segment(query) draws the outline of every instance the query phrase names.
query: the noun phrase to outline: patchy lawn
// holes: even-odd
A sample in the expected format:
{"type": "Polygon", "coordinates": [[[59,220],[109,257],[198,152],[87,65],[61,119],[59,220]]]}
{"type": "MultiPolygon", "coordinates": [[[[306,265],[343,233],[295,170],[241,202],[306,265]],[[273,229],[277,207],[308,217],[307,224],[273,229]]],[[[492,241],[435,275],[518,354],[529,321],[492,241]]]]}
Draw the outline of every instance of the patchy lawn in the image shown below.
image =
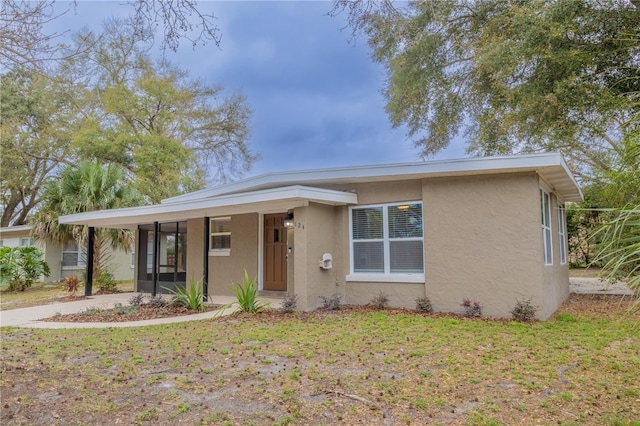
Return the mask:
{"type": "MultiPolygon", "coordinates": [[[[7,310],[41,305],[56,302],[63,301],[69,298],[69,293],[62,289],[62,284],[50,283],[35,283],[32,287],[27,289],[23,292],[19,292],[0,291],[0,310],[7,310]]],[[[125,292],[133,292],[133,280],[117,283],[118,291],[125,292]]],[[[80,285],[78,289],[77,296],[84,296],[84,285],[80,285]]],[[[98,290],[97,286],[93,285],[93,293],[95,294],[98,290]]]]}
{"type": "Polygon", "coordinates": [[[60,330],[2,329],[0,390],[2,394],[1,424],[225,424],[229,425],[296,424],[585,424],[639,424],[640,414],[640,354],[639,315],[625,315],[626,303],[617,298],[573,295],[552,321],[527,324],[505,321],[473,320],[450,315],[424,316],[408,311],[378,311],[363,309],[291,314],[267,313],[144,328],[60,330]]]}
{"type": "Polygon", "coordinates": [[[600,278],[601,268],[597,267],[591,267],[587,268],[569,268],[569,277],[588,278],[600,278]]]}

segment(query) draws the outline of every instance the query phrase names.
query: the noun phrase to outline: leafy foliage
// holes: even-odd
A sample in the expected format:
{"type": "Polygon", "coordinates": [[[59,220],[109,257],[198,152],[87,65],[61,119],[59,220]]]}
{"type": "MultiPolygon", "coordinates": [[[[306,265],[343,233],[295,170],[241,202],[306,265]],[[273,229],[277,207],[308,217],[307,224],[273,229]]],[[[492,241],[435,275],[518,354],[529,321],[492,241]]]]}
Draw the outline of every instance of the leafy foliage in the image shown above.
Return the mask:
{"type": "Polygon", "coordinates": [[[242,312],[255,313],[261,311],[270,307],[271,304],[258,300],[257,293],[256,278],[250,278],[247,271],[244,269],[244,279],[243,283],[234,282],[233,285],[237,301],[236,303],[242,312]]]}
{"type": "Polygon", "coordinates": [[[298,301],[298,296],[299,295],[296,294],[292,295],[287,295],[283,300],[281,306],[281,311],[289,313],[293,312],[296,310],[298,301]]]}
{"type": "Polygon", "coordinates": [[[42,275],[48,277],[50,274],[50,269],[47,263],[43,260],[41,251],[36,247],[4,247],[0,248],[0,287],[8,289],[10,291],[23,291],[28,288],[42,275]]]}
{"type": "Polygon", "coordinates": [[[334,14],[346,11],[353,29],[365,33],[373,50],[373,58],[384,65],[388,72],[386,88],[387,110],[394,126],[406,125],[425,157],[444,149],[461,131],[470,137],[469,151],[480,155],[546,151],[561,151],[569,159],[574,170],[588,174],[591,169],[609,170],[618,155],[625,134],[634,130],[625,125],[628,117],[639,112],[633,100],[640,90],[637,62],[640,46],[635,38],[640,12],[637,2],[610,0],[602,2],[587,2],[580,0],[514,2],[506,1],[418,1],[395,7],[389,0],[380,2],[335,0],[334,14]]]}
{"type": "Polygon", "coordinates": [[[535,315],[539,307],[532,305],[531,300],[527,299],[529,300],[517,301],[515,307],[511,311],[512,316],[516,321],[527,322],[531,321],[535,319],[535,315]]]}
{"type": "Polygon", "coordinates": [[[640,290],[640,204],[626,208],[614,210],[615,216],[594,234],[602,238],[598,248],[598,254],[596,259],[601,265],[609,280],[620,279],[626,281],[637,294],[640,290]]]}
{"type": "Polygon", "coordinates": [[[342,302],[341,301],[342,296],[341,295],[336,293],[329,297],[321,296],[320,297],[322,304],[323,309],[330,310],[339,310],[341,306],[342,302]]]}
{"type": "Polygon", "coordinates": [[[65,290],[71,294],[72,296],[76,296],[79,286],[79,279],[77,275],[72,275],[65,277],[63,285],[65,290]]]}
{"type": "Polygon", "coordinates": [[[157,295],[157,296],[150,297],[147,303],[148,306],[155,308],[161,308],[166,306],[167,304],[166,300],[161,296],[157,295]]]}
{"type": "Polygon", "coordinates": [[[100,293],[116,293],[118,290],[117,285],[117,281],[114,277],[113,274],[106,270],[101,270],[97,276],[94,281],[98,287],[100,293]]]}
{"type": "Polygon", "coordinates": [[[178,286],[174,289],[164,288],[173,294],[172,303],[175,305],[200,312],[204,311],[205,307],[204,302],[204,296],[202,290],[202,281],[196,281],[192,280],[186,289],[185,286],[178,286]]]}
{"type": "Polygon", "coordinates": [[[372,298],[371,302],[370,302],[372,306],[378,309],[382,309],[387,307],[389,303],[389,296],[385,293],[381,291],[378,294],[372,298]]]}
{"type": "Polygon", "coordinates": [[[129,300],[129,305],[132,306],[139,306],[143,304],[144,302],[144,295],[141,293],[140,293],[133,295],[129,300]]]}
{"type": "Polygon", "coordinates": [[[464,309],[465,315],[469,317],[480,317],[482,314],[482,309],[480,304],[476,301],[472,301],[468,299],[464,299],[461,305],[464,309]]]}
{"type": "Polygon", "coordinates": [[[425,296],[416,299],[416,310],[426,313],[432,313],[433,311],[433,307],[431,302],[429,298],[425,296]]]}

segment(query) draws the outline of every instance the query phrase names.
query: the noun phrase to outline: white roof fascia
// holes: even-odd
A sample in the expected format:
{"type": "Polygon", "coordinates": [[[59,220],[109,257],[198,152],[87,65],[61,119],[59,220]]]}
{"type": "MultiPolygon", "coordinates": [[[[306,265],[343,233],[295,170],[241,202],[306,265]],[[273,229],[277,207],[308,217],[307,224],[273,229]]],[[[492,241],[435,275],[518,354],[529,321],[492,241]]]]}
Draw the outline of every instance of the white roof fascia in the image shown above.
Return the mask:
{"type": "Polygon", "coordinates": [[[311,202],[334,205],[357,204],[357,194],[347,192],[307,187],[295,185],[286,187],[236,194],[225,195],[199,200],[184,202],[108,210],[102,210],[63,216],[59,218],[59,223],[68,224],[109,227],[133,227],[137,224],[144,223],[152,223],[156,221],[175,221],[208,216],[216,216],[263,211],[281,211],[291,208],[306,205],[311,202]]]}
{"type": "Polygon", "coordinates": [[[0,235],[8,233],[15,233],[19,232],[30,231],[32,226],[28,225],[16,225],[18,226],[1,227],[0,230],[0,235]]]}
{"type": "Polygon", "coordinates": [[[522,155],[494,157],[478,157],[461,159],[432,161],[416,163],[407,163],[322,169],[316,170],[269,173],[232,183],[198,191],[163,200],[161,204],[167,204],[201,199],[250,190],[257,190],[295,183],[303,185],[324,184],[353,183],[410,179],[432,177],[457,176],[480,174],[535,171],[550,167],[560,167],[566,176],[568,186],[573,186],[573,196],[564,196],[568,199],[572,198],[578,201],[582,199],[582,194],[565,161],[560,153],[542,153],[522,155]]]}

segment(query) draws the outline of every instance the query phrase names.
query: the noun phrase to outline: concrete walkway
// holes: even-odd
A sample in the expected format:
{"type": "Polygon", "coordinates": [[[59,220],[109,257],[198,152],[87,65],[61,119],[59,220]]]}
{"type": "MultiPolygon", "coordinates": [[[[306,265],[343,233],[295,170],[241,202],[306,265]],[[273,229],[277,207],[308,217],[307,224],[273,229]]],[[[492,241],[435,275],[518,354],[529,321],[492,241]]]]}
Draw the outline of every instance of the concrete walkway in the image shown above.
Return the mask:
{"type": "MultiPolygon", "coordinates": [[[[0,311],[0,327],[10,326],[19,327],[57,329],[66,328],[111,328],[134,327],[210,319],[217,315],[227,315],[235,311],[235,307],[227,308],[223,313],[218,310],[193,315],[126,322],[94,323],[81,323],[45,322],[40,320],[60,314],[70,314],[82,312],[89,308],[95,307],[101,309],[112,309],[117,302],[125,306],[129,304],[129,300],[135,293],[116,293],[118,294],[98,295],[72,302],[58,302],[50,304],[24,308],[0,311]]],[[[211,304],[222,305],[227,305],[236,301],[234,297],[217,296],[211,299],[211,304]]],[[[264,298],[260,297],[261,301],[270,303],[272,307],[278,309],[281,305],[282,299],[264,298]]]]}
{"type": "Polygon", "coordinates": [[[629,287],[625,282],[619,281],[610,284],[605,280],[596,278],[570,277],[570,292],[578,294],[596,294],[619,295],[633,295],[633,293],[629,287]]]}

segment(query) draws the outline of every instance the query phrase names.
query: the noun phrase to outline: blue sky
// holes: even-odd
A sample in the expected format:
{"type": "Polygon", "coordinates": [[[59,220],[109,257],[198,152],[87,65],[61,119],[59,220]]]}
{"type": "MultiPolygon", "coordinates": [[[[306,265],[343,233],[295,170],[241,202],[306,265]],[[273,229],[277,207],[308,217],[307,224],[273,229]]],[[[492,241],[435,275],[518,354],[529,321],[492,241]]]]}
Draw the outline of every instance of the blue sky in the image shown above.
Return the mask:
{"type": "MultiPolygon", "coordinates": [[[[330,17],[331,2],[325,1],[252,1],[221,2],[199,1],[198,6],[201,11],[215,14],[223,38],[219,49],[212,43],[194,49],[188,41],[182,43],[177,53],[165,51],[165,57],[190,72],[191,76],[201,78],[211,84],[222,84],[228,93],[239,91],[245,94],[254,113],[251,123],[250,147],[262,157],[253,166],[248,176],[277,171],[373,164],[420,161],[419,152],[407,138],[405,128],[393,129],[385,112],[385,101],[382,93],[385,77],[385,69],[371,60],[369,48],[364,37],[350,43],[350,29],[341,30],[345,25],[345,16],[330,17]]],[[[54,23],[59,30],[67,29],[74,31],[86,26],[98,31],[104,18],[113,15],[125,16],[133,9],[116,1],[91,2],[79,1],[79,5],[54,23]]],[[[466,157],[464,143],[456,142],[435,159],[466,157]]],[[[59,0],[58,7],[68,7],[68,3],[59,0]]],[[[158,48],[150,53],[163,54],[158,48]]]]}

